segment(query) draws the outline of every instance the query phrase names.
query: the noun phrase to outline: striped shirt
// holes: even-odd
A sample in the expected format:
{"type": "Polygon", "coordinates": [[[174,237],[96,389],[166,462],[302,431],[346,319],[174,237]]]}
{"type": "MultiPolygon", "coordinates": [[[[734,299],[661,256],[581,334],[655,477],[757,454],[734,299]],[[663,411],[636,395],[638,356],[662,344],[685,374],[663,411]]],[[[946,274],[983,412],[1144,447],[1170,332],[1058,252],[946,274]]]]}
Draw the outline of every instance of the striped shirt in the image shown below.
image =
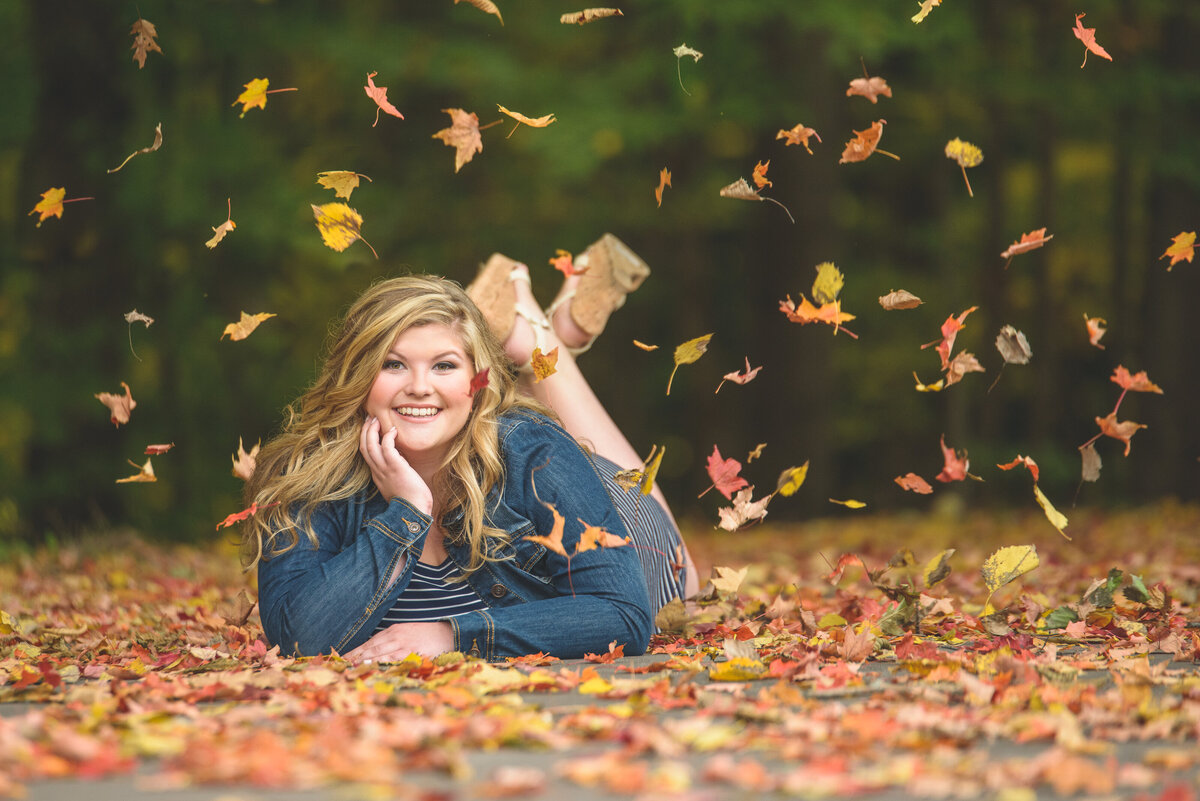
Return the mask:
{"type": "Polygon", "coordinates": [[[396,623],[434,621],[444,618],[488,608],[467,582],[452,582],[448,581],[460,574],[456,565],[448,558],[436,567],[417,560],[409,584],[377,627],[376,632],[396,623]]]}

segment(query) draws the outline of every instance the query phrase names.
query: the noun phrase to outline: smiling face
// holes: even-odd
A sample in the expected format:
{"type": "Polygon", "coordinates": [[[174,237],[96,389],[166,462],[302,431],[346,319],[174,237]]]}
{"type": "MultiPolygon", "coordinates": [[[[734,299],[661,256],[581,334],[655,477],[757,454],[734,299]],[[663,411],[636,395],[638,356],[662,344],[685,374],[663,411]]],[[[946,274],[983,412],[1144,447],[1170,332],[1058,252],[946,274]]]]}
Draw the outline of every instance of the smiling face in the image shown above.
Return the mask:
{"type": "Polygon", "coordinates": [[[365,404],[365,412],[381,421],[381,433],[386,433],[393,426],[397,427],[396,447],[408,461],[436,467],[441,461],[449,445],[467,424],[473,404],[469,385],[476,372],[455,327],[434,323],[409,328],[395,339],[369,392],[365,404]]]}

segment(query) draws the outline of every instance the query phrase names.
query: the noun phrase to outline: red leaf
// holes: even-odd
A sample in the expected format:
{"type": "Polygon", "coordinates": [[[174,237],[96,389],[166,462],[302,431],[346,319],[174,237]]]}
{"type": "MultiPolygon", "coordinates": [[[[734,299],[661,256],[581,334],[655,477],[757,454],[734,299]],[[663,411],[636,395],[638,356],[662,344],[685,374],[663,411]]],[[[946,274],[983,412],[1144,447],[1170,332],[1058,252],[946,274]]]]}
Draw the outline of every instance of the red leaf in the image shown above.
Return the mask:
{"type": "Polygon", "coordinates": [[[896,477],[894,480],[902,489],[912,491],[919,494],[932,494],[933,488],[922,477],[914,473],[910,472],[905,475],[896,477]]]}
{"type": "Polygon", "coordinates": [[[474,394],[488,385],[490,368],[485,368],[480,371],[471,379],[469,387],[469,395],[473,396],[474,394]]]}
{"type": "Polygon", "coordinates": [[[708,458],[706,468],[714,487],[728,499],[732,501],[732,493],[748,486],[748,481],[739,475],[742,465],[736,459],[722,459],[718,448],[715,444],[713,452],[708,458]]]}
{"type": "Polygon", "coordinates": [[[944,458],[944,468],[934,479],[942,482],[963,481],[969,474],[969,462],[965,449],[960,457],[954,449],[946,446],[943,434],[940,440],[944,458]]]}
{"type": "Polygon", "coordinates": [[[387,87],[377,87],[372,78],[379,73],[372,72],[367,75],[367,83],[364,87],[365,93],[377,104],[378,108],[375,120],[372,127],[376,126],[379,120],[379,110],[399,118],[403,120],[403,116],[387,99],[387,87]]]}
{"type": "Polygon", "coordinates": [[[258,507],[256,503],[252,503],[251,506],[239,512],[228,515],[223,521],[216,526],[217,529],[231,526],[235,523],[245,520],[257,513],[261,509],[265,509],[275,505],[277,503],[268,504],[262,507],[258,507]]]}
{"type": "Polygon", "coordinates": [[[1037,463],[1030,457],[1019,455],[1011,462],[1006,464],[997,464],[998,468],[1008,471],[1023,465],[1028,469],[1032,476],[1034,482],[1037,483],[1039,479],[1039,469],[1037,463]]]}
{"type": "Polygon", "coordinates": [[[155,444],[147,445],[144,452],[147,455],[157,455],[165,453],[174,447],[174,443],[169,443],[167,444],[155,444]]]}
{"type": "Polygon", "coordinates": [[[1163,395],[1162,389],[1148,379],[1147,374],[1144,370],[1132,375],[1120,364],[1109,379],[1126,390],[1140,392],[1151,392],[1163,395]]]}
{"type": "Polygon", "coordinates": [[[968,315],[977,310],[979,306],[972,306],[956,316],[950,315],[941,327],[942,340],[930,342],[921,346],[922,349],[935,345],[941,360],[943,370],[947,369],[949,362],[949,356],[958,332],[965,327],[965,320],[968,315]]]}

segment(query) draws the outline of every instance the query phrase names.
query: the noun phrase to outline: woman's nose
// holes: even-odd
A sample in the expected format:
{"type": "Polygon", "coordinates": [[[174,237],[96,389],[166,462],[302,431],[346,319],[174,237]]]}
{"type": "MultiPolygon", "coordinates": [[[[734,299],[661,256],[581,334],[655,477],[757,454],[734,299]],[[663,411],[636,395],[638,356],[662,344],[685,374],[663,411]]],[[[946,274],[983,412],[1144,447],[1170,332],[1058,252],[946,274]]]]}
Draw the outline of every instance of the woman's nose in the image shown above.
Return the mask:
{"type": "Polygon", "coordinates": [[[420,370],[414,370],[409,372],[409,383],[407,388],[409,393],[416,396],[424,395],[428,393],[430,384],[424,371],[420,370]]]}

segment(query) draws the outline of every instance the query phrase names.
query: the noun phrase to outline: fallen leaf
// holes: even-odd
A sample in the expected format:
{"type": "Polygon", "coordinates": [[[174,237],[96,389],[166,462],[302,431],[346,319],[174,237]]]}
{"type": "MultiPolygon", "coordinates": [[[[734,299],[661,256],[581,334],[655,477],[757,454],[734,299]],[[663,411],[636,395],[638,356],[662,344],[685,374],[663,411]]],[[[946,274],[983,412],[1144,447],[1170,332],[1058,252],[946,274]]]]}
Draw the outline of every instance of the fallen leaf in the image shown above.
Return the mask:
{"type": "Polygon", "coordinates": [[[1002,586],[1038,567],[1040,563],[1034,544],[1021,546],[1009,546],[998,549],[986,559],[981,569],[981,573],[986,586],[993,593],[1002,586]]]}
{"type": "Polygon", "coordinates": [[[252,476],[256,468],[256,459],[261,446],[261,441],[257,442],[248,453],[244,448],[243,441],[240,436],[237,452],[232,457],[232,476],[247,482],[252,476]]]}
{"type": "Polygon", "coordinates": [[[168,443],[166,444],[155,444],[147,445],[144,451],[144,455],[157,455],[164,454],[174,447],[174,443],[168,443]]]}
{"type": "Polygon", "coordinates": [[[1173,237],[1172,243],[1158,259],[1170,257],[1168,268],[1169,272],[1176,263],[1185,260],[1189,262],[1193,262],[1196,231],[1182,232],[1173,237]]]}
{"type": "Polygon", "coordinates": [[[883,77],[870,77],[856,78],[851,81],[846,92],[846,96],[862,96],[869,100],[872,104],[876,104],[879,94],[891,99],[892,91],[883,77]]]}
{"type": "Polygon", "coordinates": [[[163,139],[161,122],[156,125],[154,140],[151,145],[134,151],[116,168],[106,170],[110,174],[116,172],[123,168],[131,159],[138,155],[156,151],[161,147],[163,139]]]}
{"type": "Polygon", "coordinates": [[[919,24],[927,17],[934,7],[939,6],[942,0],[919,0],[920,10],[911,18],[914,23],[919,24]]]}
{"type": "Polygon", "coordinates": [[[669,379],[666,394],[669,395],[674,375],[680,365],[693,363],[703,356],[713,335],[711,333],[687,341],[676,347],[674,354],[674,367],[669,379]]]}
{"type": "Polygon", "coordinates": [[[949,561],[950,557],[955,553],[957,549],[946,549],[927,562],[922,572],[922,580],[926,588],[931,588],[946,578],[951,572],[949,561]]]}
{"type": "Polygon", "coordinates": [[[534,376],[534,382],[537,383],[547,378],[556,372],[556,365],[558,358],[558,348],[557,346],[548,353],[543,354],[540,347],[535,348],[531,356],[531,365],[534,376]]]}
{"type": "Polygon", "coordinates": [[[351,171],[341,170],[339,171],[326,171],[317,174],[317,183],[325,188],[334,189],[336,197],[350,198],[353,190],[359,186],[361,177],[372,183],[372,179],[367,176],[351,171]]]}
{"type": "Polygon", "coordinates": [[[1072,539],[1064,531],[1068,524],[1068,519],[1052,505],[1049,500],[1041,490],[1039,486],[1035,483],[1034,488],[1035,499],[1042,508],[1048,520],[1065,539],[1072,539]]]}
{"type": "Polygon", "coordinates": [[[1024,234],[1004,251],[999,255],[1008,260],[1005,266],[1006,270],[1013,256],[1021,254],[1043,246],[1055,235],[1046,235],[1046,228],[1042,228],[1024,234]]]}
{"type": "Polygon", "coordinates": [[[956,137],[947,143],[944,150],[946,157],[955,160],[960,166],[970,197],[974,196],[966,172],[967,168],[978,166],[983,160],[983,154],[980,148],[956,137]]]}
{"type": "Polygon", "coordinates": [[[749,569],[745,567],[738,569],[722,566],[713,566],[709,583],[711,589],[724,593],[731,594],[736,593],[745,579],[749,569]]]}
{"type": "Polygon", "coordinates": [[[859,624],[857,632],[854,624],[847,625],[843,630],[843,638],[838,647],[839,656],[848,661],[857,662],[864,661],[870,657],[874,650],[876,640],[869,623],[859,624]]]}
{"type": "Polygon", "coordinates": [[[373,78],[379,73],[374,71],[367,74],[367,83],[363,86],[365,94],[377,105],[376,117],[371,127],[376,127],[379,121],[380,111],[403,120],[403,115],[387,98],[387,87],[375,85],[373,78]]]}
{"type": "Polygon", "coordinates": [[[795,493],[805,482],[809,466],[809,461],[798,467],[790,467],[782,471],[777,481],[776,492],[788,498],[795,493]]]}
{"type": "Polygon", "coordinates": [[[582,25],[599,19],[616,16],[624,16],[620,9],[612,8],[590,8],[577,12],[571,12],[562,14],[560,18],[560,23],[565,24],[575,24],[582,25]]]}
{"type": "Polygon", "coordinates": [[[657,345],[653,345],[644,343],[634,339],[632,341],[635,346],[644,351],[650,352],[658,349],[660,347],[657,345]]]}
{"type": "Polygon", "coordinates": [[[865,508],[868,504],[854,499],[840,500],[830,498],[827,500],[831,503],[845,506],[852,509],[858,509],[865,508]]]}
{"type": "Polygon", "coordinates": [[[920,494],[931,494],[933,491],[933,487],[920,476],[914,473],[910,472],[902,476],[898,476],[894,480],[902,489],[920,494]]]}
{"type": "Polygon", "coordinates": [[[1149,380],[1145,370],[1132,375],[1123,365],[1118,365],[1110,379],[1125,390],[1139,392],[1150,392],[1163,395],[1163,390],[1158,386],[1149,380]]]}
{"type": "Polygon", "coordinates": [[[881,119],[872,123],[869,128],[859,131],[854,131],[855,136],[847,142],[838,163],[843,164],[863,161],[877,151],[898,161],[899,157],[887,151],[879,150],[878,146],[886,120],[881,119]]]}
{"type": "Polygon", "coordinates": [[[378,255],[370,244],[363,239],[360,232],[363,219],[356,210],[343,203],[335,203],[322,204],[321,206],[312,205],[316,225],[323,241],[331,249],[338,252],[344,252],[355,240],[361,240],[369,247],[378,260],[378,255]]]}
{"type": "Polygon", "coordinates": [[[879,302],[882,308],[886,310],[906,310],[916,308],[924,302],[919,298],[905,290],[900,290],[893,290],[886,295],[879,297],[879,302]]]}
{"type": "Polygon", "coordinates": [[[706,470],[713,484],[697,497],[701,497],[714,487],[728,499],[732,499],[732,493],[749,485],[746,479],[739,475],[742,464],[733,458],[723,459],[718,448],[715,444],[713,451],[709,456],[706,463],[706,470]]]}
{"type": "Polygon", "coordinates": [[[140,467],[135,461],[127,460],[130,465],[139,469],[138,473],[122,479],[117,479],[115,483],[152,483],[157,481],[151,462],[149,458],[140,467]]]}
{"type": "Polygon", "coordinates": [[[753,486],[739,491],[734,498],[732,507],[724,507],[718,510],[719,520],[719,527],[728,531],[736,531],[748,523],[765,517],[767,513],[766,507],[773,496],[767,495],[757,501],[751,501],[753,486]]]}
{"type": "Polygon", "coordinates": [[[239,322],[227,324],[219,340],[228,335],[232,341],[238,341],[246,339],[262,322],[277,315],[273,313],[260,313],[251,315],[242,310],[239,322]]]}
{"type": "Polygon", "coordinates": [[[472,396],[488,385],[489,381],[490,367],[486,367],[478,372],[471,380],[469,387],[468,394],[472,396]]]}
{"type": "Polygon", "coordinates": [[[134,36],[134,42],[130,49],[134,51],[132,60],[138,62],[139,69],[143,68],[149,52],[163,52],[155,40],[157,36],[156,26],[147,20],[139,18],[131,27],[130,34],[134,36]]]}
{"type": "Polygon", "coordinates": [[[1095,448],[1094,443],[1091,442],[1079,448],[1082,462],[1081,475],[1082,481],[1093,482],[1099,480],[1102,465],[1102,461],[1095,448]]]}
{"type": "Polygon", "coordinates": [[[215,248],[218,243],[222,241],[226,234],[235,229],[236,225],[231,218],[231,199],[227,197],[227,204],[228,216],[226,221],[219,226],[212,229],[214,233],[213,237],[204,244],[210,249],[215,248]]]}
{"type": "MultiPolygon", "coordinates": [[[[516,121],[518,125],[514,126],[513,133],[522,123],[532,127],[542,128],[551,124],[556,121],[554,113],[535,118],[531,118],[518,112],[511,111],[503,106],[498,104],[498,110],[516,121]]],[[[508,135],[511,136],[512,132],[508,135]]]]}
{"type": "Polygon", "coordinates": [[[748,358],[746,356],[746,367],[744,372],[740,372],[735,371],[724,375],[721,382],[713,393],[716,394],[726,381],[731,381],[743,385],[754,379],[762,368],[762,366],[751,368],[748,358]]]}
{"type": "Polygon", "coordinates": [[[777,132],[776,139],[785,139],[785,146],[798,145],[803,146],[806,151],[811,155],[812,151],[809,145],[809,139],[814,136],[818,142],[822,141],[818,133],[812,128],[804,126],[801,122],[790,129],[781,129],[777,132]]]}
{"type": "Polygon", "coordinates": [[[1090,344],[1100,349],[1105,349],[1105,346],[1098,342],[1106,332],[1106,319],[1097,317],[1092,319],[1085,313],[1083,314],[1090,344]]]}
{"type": "Polygon", "coordinates": [[[131,396],[131,391],[128,384],[123,381],[121,383],[125,393],[121,395],[105,392],[101,392],[93,396],[110,410],[110,420],[116,426],[129,422],[132,409],[136,407],[137,403],[131,396]]]}
{"type": "Polygon", "coordinates": [[[492,0],[453,0],[456,5],[460,2],[466,2],[486,13],[497,16],[503,26],[503,22],[500,11],[496,5],[492,0]]]}
{"type": "Polygon", "coordinates": [[[666,168],[660,169],[659,183],[654,192],[658,207],[661,208],[662,200],[664,189],[671,186],[671,172],[666,168]]]}
{"type": "Polygon", "coordinates": [[[708,676],[710,680],[736,682],[767,678],[767,667],[762,661],[743,658],[736,658],[727,660],[709,667],[708,676]]]}
{"type": "Polygon", "coordinates": [[[1081,64],[1081,69],[1086,65],[1087,55],[1089,51],[1112,62],[1112,58],[1103,47],[1096,42],[1095,37],[1096,28],[1083,28],[1081,21],[1086,14],[1081,13],[1076,15],[1076,20],[1075,27],[1072,32],[1085,46],[1085,53],[1083,61],[1081,64]]]}
{"type": "Polygon", "coordinates": [[[1103,417],[1096,417],[1095,420],[1103,435],[1116,439],[1125,443],[1124,455],[1128,457],[1131,447],[1131,437],[1140,429],[1147,428],[1146,425],[1130,421],[1119,422],[1116,417],[1116,410],[1103,417]]]}

